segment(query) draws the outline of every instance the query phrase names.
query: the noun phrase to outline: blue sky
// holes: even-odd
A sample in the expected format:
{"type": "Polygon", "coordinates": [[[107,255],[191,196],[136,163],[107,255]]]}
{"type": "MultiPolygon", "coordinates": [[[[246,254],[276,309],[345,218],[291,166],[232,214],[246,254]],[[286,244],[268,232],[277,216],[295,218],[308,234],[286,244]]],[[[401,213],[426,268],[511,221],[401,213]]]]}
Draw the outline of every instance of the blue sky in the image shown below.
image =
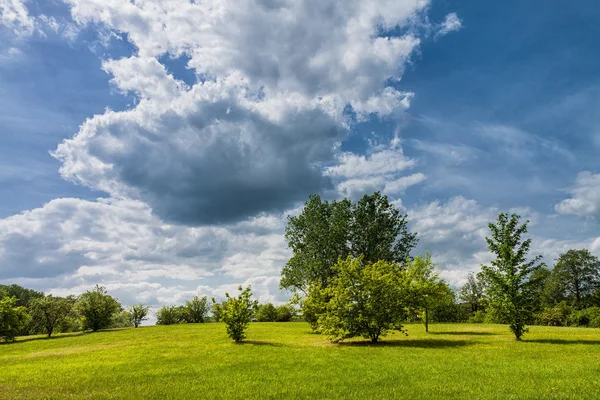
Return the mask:
{"type": "Polygon", "coordinates": [[[600,253],[600,133],[598,112],[600,104],[600,6],[593,1],[559,2],[403,1],[374,0],[370,6],[351,0],[342,9],[334,2],[244,1],[163,5],[160,1],[131,2],[90,0],[39,1],[0,0],[0,273],[0,282],[16,282],[56,293],[78,292],[100,282],[127,302],[176,303],[194,292],[218,295],[240,283],[251,283],[263,301],[283,301],[287,295],[278,291],[278,272],[288,256],[282,234],[286,214],[295,212],[310,192],[332,198],[382,190],[403,207],[421,238],[419,251],[430,250],[445,278],[455,285],[490,259],[485,249],[486,224],[500,211],[515,210],[531,220],[535,248],[550,265],[560,251],[576,246],[600,253]]]}

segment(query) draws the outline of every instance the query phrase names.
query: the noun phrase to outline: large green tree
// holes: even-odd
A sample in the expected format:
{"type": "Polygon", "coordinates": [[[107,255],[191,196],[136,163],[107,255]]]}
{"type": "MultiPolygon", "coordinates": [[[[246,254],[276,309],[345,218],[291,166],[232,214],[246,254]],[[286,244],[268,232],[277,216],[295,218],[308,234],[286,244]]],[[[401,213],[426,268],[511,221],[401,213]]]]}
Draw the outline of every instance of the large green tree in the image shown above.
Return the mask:
{"type": "Polygon", "coordinates": [[[354,258],[350,256],[344,260],[340,259],[334,267],[337,275],[326,288],[322,289],[324,296],[328,301],[322,305],[323,312],[319,316],[318,320],[319,330],[328,336],[331,341],[336,342],[349,338],[360,336],[370,340],[376,342],[390,330],[402,331],[402,323],[405,317],[405,308],[408,298],[408,291],[405,273],[397,265],[382,260],[375,263],[365,264],[362,257],[354,258]]]}
{"type": "Polygon", "coordinates": [[[27,308],[29,303],[32,299],[43,297],[44,295],[43,293],[35,290],[26,288],[16,284],[9,285],[0,285],[0,292],[4,292],[7,297],[16,297],[16,307],[22,306],[27,308]]]}
{"type": "Polygon", "coordinates": [[[36,331],[44,331],[50,338],[56,327],[60,325],[62,320],[68,317],[72,312],[73,304],[64,298],[49,295],[47,296],[35,298],[29,302],[29,313],[32,319],[32,323],[36,331]]]}
{"type": "Polygon", "coordinates": [[[560,255],[554,267],[553,273],[559,286],[559,290],[571,303],[575,308],[582,308],[591,305],[588,300],[600,286],[600,260],[586,249],[579,250],[571,249],[560,255]]]}
{"type": "Polygon", "coordinates": [[[116,299],[109,295],[104,287],[96,285],[94,289],[85,292],[79,296],[76,306],[76,308],[83,318],[84,329],[90,329],[96,331],[110,327],[114,317],[122,310],[121,304],[116,299]]]}
{"type": "Polygon", "coordinates": [[[336,274],[334,267],[339,258],[345,259],[349,254],[355,258],[361,257],[364,263],[374,263],[381,260],[397,264],[404,263],[417,243],[416,234],[409,232],[407,225],[407,215],[402,213],[382,193],[376,192],[371,195],[366,195],[356,203],[346,200],[328,202],[323,200],[317,195],[310,196],[299,216],[288,217],[285,236],[292,251],[292,256],[283,269],[281,283],[282,288],[307,293],[311,284],[326,287],[336,274]]]}
{"type": "Polygon", "coordinates": [[[532,239],[522,239],[527,232],[528,220],[520,225],[520,216],[515,214],[499,213],[496,223],[490,223],[489,228],[491,232],[491,237],[486,237],[489,250],[496,256],[489,266],[482,266],[482,274],[488,285],[487,289],[492,305],[510,323],[510,329],[518,341],[527,330],[524,324],[531,319],[532,311],[535,305],[535,290],[537,282],[530,276],[544,264],[540,262],[542,256],[537,256],[528,261],[528,255],[532,239]]]}

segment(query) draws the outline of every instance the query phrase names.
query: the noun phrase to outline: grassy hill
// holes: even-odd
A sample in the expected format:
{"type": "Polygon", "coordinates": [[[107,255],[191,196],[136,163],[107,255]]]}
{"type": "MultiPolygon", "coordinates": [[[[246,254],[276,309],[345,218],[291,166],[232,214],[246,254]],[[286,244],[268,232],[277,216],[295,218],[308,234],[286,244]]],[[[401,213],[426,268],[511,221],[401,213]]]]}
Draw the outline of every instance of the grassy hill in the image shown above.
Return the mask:
{"type": "Polygon", "coordinates": [[[523,342],[516,342],[505,326],[493,325],[433,324],[428,335],[420,325],[408,325],[409,336],[389,335],[378,346],[360,341],[331,346],[323,336],[311,334],[306,323],[252,323],[246,343],[236,345],[226,337],[224,324],[210,323],[151,327],[59,336],[49,339],[38,337],[0,345],[0,399],[138,399],[182,399],[197,398],[212,399],[325,398],[363,399],[370,398],[389,399],[468,398],[595,399],[600,395],[600,329],[533,327],[523,342]]]}

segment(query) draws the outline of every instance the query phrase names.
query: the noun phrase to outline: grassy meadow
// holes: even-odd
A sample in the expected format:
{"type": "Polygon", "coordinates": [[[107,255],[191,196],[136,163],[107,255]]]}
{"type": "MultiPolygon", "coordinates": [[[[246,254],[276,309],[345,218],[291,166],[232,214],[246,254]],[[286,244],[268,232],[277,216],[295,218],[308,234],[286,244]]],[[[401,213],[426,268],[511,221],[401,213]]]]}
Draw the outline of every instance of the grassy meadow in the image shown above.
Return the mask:
{"type": "Polygon", "coordinates": [[[227,338],[224,325],[217,323],[146,327],[79,334],[67,334],[48,339],[41,337],[20,338],[16,343],[0,345],[0,399],[176,399],[191,398],[214,399],[272,399],[287,398],[356,399],[379,398],[426,399],[435,398],[506,399],[510,398],[551,399],[595,399],[600,397],[600,329],[578,328],[531,327],[523,342],[516,342],[505,325],[433,324],[428,335],[421,325],[408,325],[409,337],[399,334],[389,335],[377,345],[358,340],[332,346],[323,336],[310,333],[307,323],[251,323],[246,343],[236,345],[227,338]]]}

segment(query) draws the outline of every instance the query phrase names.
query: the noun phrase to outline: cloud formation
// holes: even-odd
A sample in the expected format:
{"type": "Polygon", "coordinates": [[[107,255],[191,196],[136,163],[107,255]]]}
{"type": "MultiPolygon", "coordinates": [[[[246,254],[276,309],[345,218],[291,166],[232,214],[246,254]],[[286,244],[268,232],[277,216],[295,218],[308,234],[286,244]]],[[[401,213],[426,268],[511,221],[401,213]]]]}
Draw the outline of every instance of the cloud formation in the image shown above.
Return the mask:
{"type": "MultiPolygon", "coordinates": [[[[63,163],[60,171],[64,178],[118,197],[134,198],[148,203],[156,214],[169,221],[191,225],[224,223],[238,221],[261,212],[280,212],[293,206],[311,193],[319,193],[334,187],[329,176],[322,169],[335,160],[336,148],[352,127],[347,112],[350,107],[356,120],[397,115],[409,107],[411,93],[398,90],[391,84],[400,80],[405,66],[421,39],[410,29],[429,3],[423,0],[395,1],[291,1],[125,2],[68,0],[74,20],[81,24],[94,24],[126,36],[137,50],[134,56],[104,62],[103,66],[117,89],[137,96],[139,102],[133,109],[117,112],[109,110],[86,121],[76,136],[60,144],[53,155],[63,163]],[[158,60],[165,54],[188,57],[187,67],[195,72],[198,81],[190,87],[175,78],[158,60]],[[405,29],[401,36],[390,33],[397,28],[405,29]]],[[[422,178],[418,176],[397,183],[397,191],[422,178]]]]}
{"type": "Polygon", "coordinates": [[[600,222],[600,174],[594,174],[588,171],[584,171],[579,173],[572,187],[567,190],[571,197],[562,201],[555,206],[556,211],[562,214],[570,214],[594,219],[600,222]]]}

